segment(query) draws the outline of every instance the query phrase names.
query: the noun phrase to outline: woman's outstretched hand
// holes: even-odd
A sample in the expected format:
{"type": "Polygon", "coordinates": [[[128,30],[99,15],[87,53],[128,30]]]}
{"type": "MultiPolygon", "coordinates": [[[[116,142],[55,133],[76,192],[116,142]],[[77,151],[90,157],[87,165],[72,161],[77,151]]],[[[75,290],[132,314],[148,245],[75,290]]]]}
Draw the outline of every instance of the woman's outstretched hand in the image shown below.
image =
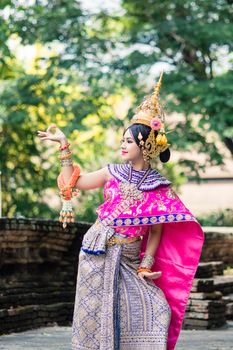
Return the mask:
{"type": "Polygon", "coordinates": [[[156,272],[140,272],[139,271],[138,276],[144,283],[145,281],[144,277],[151,279],[154,279],[152,280],[159,278],[161,276],[162,272],[160,271],[156,272]]]}
{"type": "Polygon", "coordinates": [[[43,140],[49,140],[57,142],[62,143],[65,141],[66,141],[66,137],[64,133],[54,124],[53,124],[49,126],[46,131],[39,131],[38,129],[37,133],[40,139],[43,140]]]}

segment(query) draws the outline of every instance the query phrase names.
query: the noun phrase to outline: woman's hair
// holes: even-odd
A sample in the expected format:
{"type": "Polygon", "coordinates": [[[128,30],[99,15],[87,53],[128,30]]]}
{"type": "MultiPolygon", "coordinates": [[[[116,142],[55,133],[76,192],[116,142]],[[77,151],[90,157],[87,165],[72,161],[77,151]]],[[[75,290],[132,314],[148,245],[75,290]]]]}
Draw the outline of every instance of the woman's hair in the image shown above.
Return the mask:
{"type": "MultiPolygon", "coordinates": [[[[141,132],[143,139],[144,143],[146,141],[150,133],[151,129],[152,128],[148,126],[143,124],[137,123],[135,123],[131,125],[126,129],[125,128],[123,135],[124,135],[127,130],[130,129],[131,132],[137,145],[141,148],[140,143],[140,139],[139,141],[138,136],[139,132],[141,132]]],[[[170,157],[170,151],[168,147],[164,152],[160,153],[159,157],[161,161],[161,162],[165,163],[169,161],[170,157]]],[[[158,134],[158,132],[154,130],[155,136],[155,138],[158,134]]]]}

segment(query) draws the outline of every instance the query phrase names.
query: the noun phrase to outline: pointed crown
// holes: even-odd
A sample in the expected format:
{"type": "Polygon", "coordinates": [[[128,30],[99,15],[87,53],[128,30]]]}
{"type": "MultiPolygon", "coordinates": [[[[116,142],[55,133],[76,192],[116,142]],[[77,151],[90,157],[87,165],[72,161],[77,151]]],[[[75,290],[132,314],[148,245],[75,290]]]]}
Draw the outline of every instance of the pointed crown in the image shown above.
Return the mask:
{"type": "Polygon", "coordinates": [[[140,145],[143,149],[143,152],[147,161],[156,157],[163,152],[170,146],[167,141],[166,133],[165,128],[165,115],[162,107],[159,100],[159,92],[161,87],[162,81],[163,73],[161,73],[160,77],[154,88],[152,95],[146,96],[141,104],[137,107],[136,112],[131,121],[131,125],[137,123],[146,125],[151,127],[151,132],[144,143],[142,135],[139,131],[138,138],[140,141],[140,145]],[[155,136],[155,131],[157,131],[157,136],[155,136]]]}
{"type": "MultiPolygon", "coordinates": [[[[155,86],[152,95],[148,96],[145,97],[143,101],[136,109],[135,114],[131,120],[131,124],[138,123],[144,124],[151,127],[151,122],[153,118],[157,117],[162,122],[160,123],[164,123],[164,114],[159,98],[159,93],[162,83],[163,71],[160,76],[158,81],[155,86]]],[[[162,128],[165,125],[161,125],[162,128]]]]}

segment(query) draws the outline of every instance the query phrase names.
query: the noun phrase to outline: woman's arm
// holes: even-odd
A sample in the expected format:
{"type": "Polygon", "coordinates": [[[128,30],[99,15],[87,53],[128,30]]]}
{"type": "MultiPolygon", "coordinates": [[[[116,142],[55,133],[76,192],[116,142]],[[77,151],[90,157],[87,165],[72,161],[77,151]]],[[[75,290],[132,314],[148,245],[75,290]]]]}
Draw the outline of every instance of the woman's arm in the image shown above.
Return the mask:
{"type": "MultiPolygon", "coordinates": [[[[153,265],[152,262],[160,241],[162,232],[162,224],[151,225],[148,238],[146,250],[141,264],[143,265],[147,265],[147,260],[148,264],[153,265]]],[[[156,272],[148,272],[144,271],[138,273],[139,278],[143,280],[144,282],[144,277],[147,277],[151,279],[155,279],[161,276],[161,272],[160,271],[156,272]]],[[[149,268],[151,267],[150,265],[149,268]]]]}
{"type": "MultiPolygon", "coordinates": [[[[108,179],[109,174],[107,166],[99,170],[85,174],[80,174],[75,186],[78,189],[82,190],[86,190],[95,189],[104,186],[105,183],[108,179]]],[[[72,174],[74,169],[72,165],[68,166],[63,166],[62,169],[62,173],[65,181],[67,184],[72,174]]],[[[65,146],[68,142],[66,138],[65,138],[60,141],[61,146],[65,146]]]]}
{"type": "MultiPolygon", "coordinates": [[[[64,178],[65,183],[68,183],[71,176],[74,170],[74,169],[73,165],[68,165],[70,166],[63,166],[61,170],[61,172],[64,178]]],[[[66,137],[62,137],[60,141],[60,147],[62,147],[66,145],[67,143],[68,145],[68,139],[67,141],[66,137]]]]}
{"type": "Polygon", "coordinates": [[[157,225],[152,225],[150,228],[149,236],[148,238],[147,245],[146,249],[145,254],[146,255],[154,256],[160,241],[162,230],[162,224],[155,224],[157,225]]]}
{"type": "MultiPolygon", "coordinates": [[[[110,174],[109,174],[107,166],[99,170],[86,174],[80,174],[75,187],[81,190],[95,189],[103,186],[108,179],[110,174]]],[[[59,143],[61,148],[69,143],[65,135],[57,126],[53,124],[48,127],[46,131],[38,131],[38,136],[42,141],[47,140],[53,141],[59,143]]],[[[65,184],[69,183],[70,178],[73,174],[74,168],[71,161],[66,164],[61,168],[61,172],[63,176],[65,184]]]]}
{"type": "Polygon", "coordinates": [[[109,179],[108,178],[109,175],[107,166],[99,170],[85,174],[81,174],[76,183],[76,185],[75,187],[81,190],[86,190],[95,189],[104,186],[105,182],[109,179]]]}

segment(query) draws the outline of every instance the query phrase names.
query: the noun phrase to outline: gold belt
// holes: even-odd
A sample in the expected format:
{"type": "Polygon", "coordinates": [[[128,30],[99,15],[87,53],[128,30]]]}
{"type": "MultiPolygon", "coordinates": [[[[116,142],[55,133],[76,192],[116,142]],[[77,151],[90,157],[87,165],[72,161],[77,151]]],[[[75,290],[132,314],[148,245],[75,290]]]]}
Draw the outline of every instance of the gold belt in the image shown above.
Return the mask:
{"type": "Polygon", "coordinates": [[[138,240],[141,240],[142,238],[142,236],[131,237],[127,238],[122,238],[114,236],[112,237],[108,240],[107,245],[110,246],[117,244],[121,244],[120,245],[134,242],[138,240]]]}

